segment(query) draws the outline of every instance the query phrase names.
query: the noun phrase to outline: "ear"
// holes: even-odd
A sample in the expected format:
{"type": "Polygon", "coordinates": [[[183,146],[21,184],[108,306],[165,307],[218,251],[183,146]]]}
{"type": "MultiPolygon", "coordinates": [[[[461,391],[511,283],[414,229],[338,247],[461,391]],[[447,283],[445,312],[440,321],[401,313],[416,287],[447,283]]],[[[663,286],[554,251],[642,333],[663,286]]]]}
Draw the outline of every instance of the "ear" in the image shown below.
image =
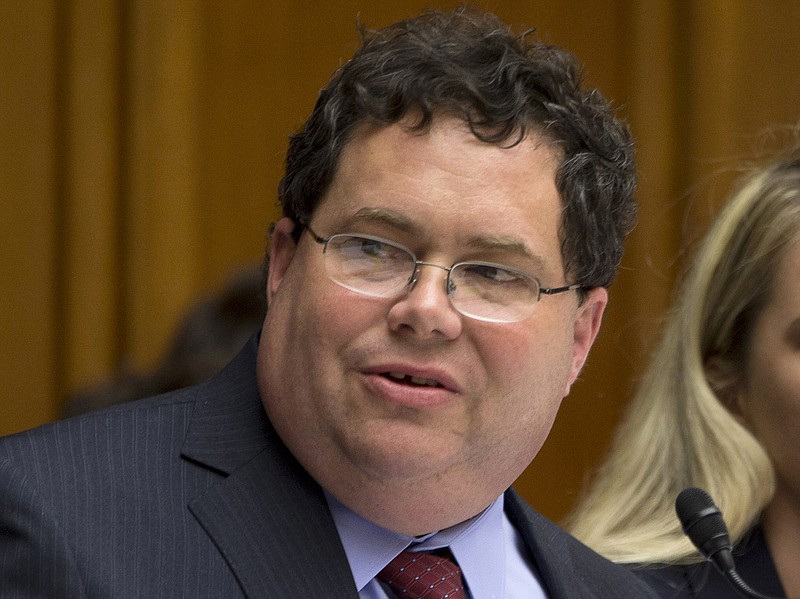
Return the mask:
{"type": "Polygon", "coordinates": [[[582,303],[578,306],[573,327],[573,342],[572,365],[568,382],[565,391],[565,397],[578,376],[588,356],[590,350],[599,331],[604,311],[608,301],[608,294],[606,288],[598,287],[589,290],[582,303]]]}
{"type": "Polygon", "coordinates": [[[747,409],[745,397],[742,391],[742,384],[740,376],[733,365],[717,356],[712,356],[705,360],[704,367],[709,385],[722,405],[730,412],[733,417],[743,425],[747,427],[747,409]]]}
{"type": "Polygon", "coordinates": [[[297,244],[292,237],[292,233],[296,225],[290,218],[283,217],[275,225],[272,231],[269,258],[269,266],[266,291],[268,304],[269,304],[280,285],[291,263],[297,248],[297,244]]]}

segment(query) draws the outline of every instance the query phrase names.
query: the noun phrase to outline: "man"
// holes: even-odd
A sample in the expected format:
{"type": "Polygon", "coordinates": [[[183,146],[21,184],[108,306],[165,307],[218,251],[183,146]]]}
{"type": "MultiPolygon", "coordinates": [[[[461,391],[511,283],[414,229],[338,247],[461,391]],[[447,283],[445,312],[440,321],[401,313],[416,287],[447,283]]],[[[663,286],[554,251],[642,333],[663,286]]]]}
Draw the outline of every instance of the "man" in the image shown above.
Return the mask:
{"type": "Polygon", "coordinates": [[[582,92],[574,63],[563,51],[513,38],[495,17],[462,10],[450,14],[433,12],[368,35],[361,50],[331,78],[304,128],[292,138],[280,194],[285,216],[273,228],[266,291],[270,306],[262,330],[216,378],[198,387],[53,425],[8,439],[0,447],[0,569],[6,596],[115,597],[305,597],[638,598],[652,596],[632,576],[596,555],[533,511],[509,487],[538,451],[597,334],[625,236],[633,224],[634,165],[629,134],[597,92],[582,92]]]}

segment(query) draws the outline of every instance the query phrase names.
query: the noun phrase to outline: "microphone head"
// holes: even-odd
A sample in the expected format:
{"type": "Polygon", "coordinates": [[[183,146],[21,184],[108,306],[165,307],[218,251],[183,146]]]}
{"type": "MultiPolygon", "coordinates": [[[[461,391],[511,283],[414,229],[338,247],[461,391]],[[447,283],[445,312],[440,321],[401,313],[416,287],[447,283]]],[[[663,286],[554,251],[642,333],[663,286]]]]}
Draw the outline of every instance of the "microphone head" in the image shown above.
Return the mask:
{"type": "Polygon", "coordinates": [[[700,513],[705,515],[705,512],[719,511],[713,500],[707,492],[700,488],[696,487],[689,487],[680,492],[675,501],[675,507],[677,515],[685,530],[688,526],[694,523],[700,513]]]}
{"type": "Polygon", "coordinates": [[[729,555],[732,548],[727,527],[722,516],[721,512],[712,499],[703,489],[691,487],[682,491],[676,499],[675,505],[676,511],[684,532],[705,558],[710,559],[720,551],[727,551],[729,555]]]}

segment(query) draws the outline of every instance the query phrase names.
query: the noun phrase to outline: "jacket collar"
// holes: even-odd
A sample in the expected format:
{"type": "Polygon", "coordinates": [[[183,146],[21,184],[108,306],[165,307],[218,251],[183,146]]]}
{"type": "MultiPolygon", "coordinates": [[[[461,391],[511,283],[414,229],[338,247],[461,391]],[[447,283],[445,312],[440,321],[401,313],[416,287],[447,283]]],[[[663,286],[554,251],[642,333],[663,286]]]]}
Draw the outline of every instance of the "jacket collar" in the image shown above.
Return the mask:
{"type": "Polygon", "coordinates": [[[263,410],[256,382],[257,337],[253,337],[227,368],[197,390],[196,403],[182,451],[184,458],[219,474],[219,478],[207,491],[189,501],[189,508],[226,560],[247,597],[322,597],[358,599],[347,560],[321,488],[301,467],[279,439],[263,410]]]}
{"type": "Polygon", "coordinates": [[[530,507],[512,488],[505,493],[505,506],[508,517],[519,533],[528,550],[548,596],[553,599],[605,599],[612,596],[629,599],[657,598],[656,594],[623,568],[610,562],[583,545],[573,537],[530,507]]]}
{"type": "Polygon", "coordinates": [[[256,454],[279,443],[262,406],[256,382],[256,357],[258,341],[255,335],[234,359],[218,374],[208,382],[198,387],[194,409],[182,450],[182,456],[224,474],[230,474],[252,459],[256,454]]]}

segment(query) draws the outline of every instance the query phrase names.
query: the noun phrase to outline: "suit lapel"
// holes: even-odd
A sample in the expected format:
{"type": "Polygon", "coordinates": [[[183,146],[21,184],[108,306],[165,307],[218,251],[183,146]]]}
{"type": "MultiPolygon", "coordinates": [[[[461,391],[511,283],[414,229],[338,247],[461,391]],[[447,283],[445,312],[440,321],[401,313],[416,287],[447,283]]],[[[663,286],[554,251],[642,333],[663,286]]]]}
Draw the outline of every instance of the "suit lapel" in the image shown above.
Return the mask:
{"type": "Polygon", "coordinates": [[[190,509],[225,557],[248,597],[317,597],[356,598],[357,594],[348,563],[322,493],[312,480],[301,480],[287,474],[271,453],[265,450],[205,494],[190,503],[190,509]]]}
{"type": "Polygon", "coordinates": [[[238,580],[246,596],[251,598],[322,597],[357,599],[357,594],[347,559],[321,489],[294,459],[276,435],[262,409],[255,381],[255,337],[237,358],[221,373],[201,389],[183,450],[184,457],[220,473],[220,480],[202,495],[190,501],[189,508],[225,558],[238,580]]]}
{"type": "Polygon", "coordinates": [[[505,496],[506,511],[510,520],[523,539],[550,599],[604,599],[611,597],[630,599],[656,598],[656,594],[633,575],[620,566],[612,563],[591,550],[554,524],[536,512],[513,491],[509,490],[505,496]]]}
{"type": "Polygon", "coordinates": [[[585,599],[597,596],[576,574],[582,572],[582,567],[577,567],[573,562],[573,554],[566,542],[567,534],[531,508],[512,488],[505,493],[505,508],[509,519],[520,535],[529,551],[546,592],[551,599],[585,599]]]}

